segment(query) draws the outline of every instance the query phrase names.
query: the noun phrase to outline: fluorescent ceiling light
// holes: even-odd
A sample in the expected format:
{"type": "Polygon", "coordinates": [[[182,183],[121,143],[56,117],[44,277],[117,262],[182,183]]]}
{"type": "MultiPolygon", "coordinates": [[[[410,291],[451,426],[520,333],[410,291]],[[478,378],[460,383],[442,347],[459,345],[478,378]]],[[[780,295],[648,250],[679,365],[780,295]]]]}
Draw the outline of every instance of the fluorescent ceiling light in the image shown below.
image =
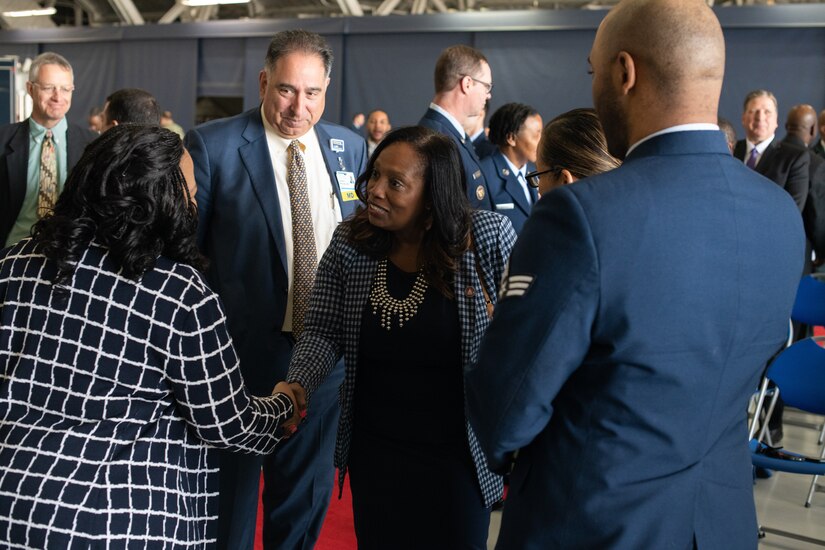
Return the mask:
{"type": "Polygon", "coordinates": [[[182,0],[182,4],[189,7],[197,7],[222,4],[240,4],[249,3],[251,0],[182,0]]]}
{"type": "Polygon", "coordinates": [[[23,17],[44,16],[48,16],[56,14],[56,10],[53,6],[49,8],[45,8],[26,10],[10,11],[2,12],[3,17],[23,17]]]}

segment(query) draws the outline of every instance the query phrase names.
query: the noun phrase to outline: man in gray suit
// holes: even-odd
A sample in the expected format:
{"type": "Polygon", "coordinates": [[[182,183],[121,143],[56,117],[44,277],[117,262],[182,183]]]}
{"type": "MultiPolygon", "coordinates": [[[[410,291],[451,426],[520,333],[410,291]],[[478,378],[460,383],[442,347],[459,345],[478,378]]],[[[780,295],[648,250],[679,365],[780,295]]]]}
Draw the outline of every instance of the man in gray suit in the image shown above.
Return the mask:
{"type": "Polygon", "coordinates": [[[0,228],[0,248],[12,245],[28,235],[33,224],[53,206],[71,169],[79,159],[86,145],[97,137],[97,133],[67,122],[65,117],[70,108],[74,87],[72,67],[64,57],[52,52],[46,52],[36,57],[31,65],[26,88],[32,99],[31,117],[21,122],[0,127],[0,228]]]}

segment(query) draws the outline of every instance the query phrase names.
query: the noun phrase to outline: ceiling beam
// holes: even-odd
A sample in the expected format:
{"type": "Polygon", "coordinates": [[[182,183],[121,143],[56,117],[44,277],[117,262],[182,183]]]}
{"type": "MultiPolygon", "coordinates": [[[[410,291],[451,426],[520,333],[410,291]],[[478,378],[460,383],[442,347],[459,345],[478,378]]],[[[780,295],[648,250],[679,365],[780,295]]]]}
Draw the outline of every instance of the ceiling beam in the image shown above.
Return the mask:
{"type": "Polygon", "coordinates": [[[397,7],[400,4],[401,0],[383,0],[382,2],[374,12],[374,15],[381,16],[386,16],[391,14],[397,7]]]}
{"type": "Polygon", "coordinates": [[[143,25],[145,22],[141,14],[132,0],[108,0],[110,5],[121,20],[124,23],[132,25],[143,25]]]}
{"type": "Polygon", "coordinates": [[[158,24],[168,24],[172,23],[180,17],[182,13],[186,10],[186,6],[185,6],[178,0],[166,13],[164,13],[158,21],[158,24]]]}

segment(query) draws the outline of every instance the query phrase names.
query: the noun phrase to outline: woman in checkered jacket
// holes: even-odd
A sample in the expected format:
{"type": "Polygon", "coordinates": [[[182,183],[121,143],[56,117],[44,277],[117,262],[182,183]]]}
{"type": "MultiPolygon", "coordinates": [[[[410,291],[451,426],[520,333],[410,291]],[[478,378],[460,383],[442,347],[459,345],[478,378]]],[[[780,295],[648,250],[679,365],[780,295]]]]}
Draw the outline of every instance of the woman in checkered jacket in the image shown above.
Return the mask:
{"type": "Polygon", "coordinates": [[[269,398],[252,397],[245,389],[220,302],[199,273],[205,262],[193,244],[197,218],[182,170],[193,179],[192,165],[177,135],[165,129],[120,125],[91,143],[70,176],[53,212],[36,223],[31,237],[0,253],[0,465],[0,539],[13,548],[205,548],[214,544],[217,488],[215,447],[266,454],[278,443],[283,423],[293,415],[293,405],[285,383],[269,398]]]}
{"type": "Polygon", "coordinates": [[[493,212],[469,210],[458,149],[449,138],[419,126],[390,132],[373,153],[365,173],[358,180],[358,194],[366,206],[339,227],[321,261],[304,330],[297,343],[288,374],[300,409],[343,354],[346,374],[340,395],[341,411],[335,461],[343,477],[349,471],[358,548],[485,549],[491,506],[502,497],[502,479],[490,471],[465,416],[463,369],[473,362],[488,320],[487,300],[491,306],[516,236],[508,219],[493,212]],[[421,524],[421,510],[427,510],[428,521],[421,524]]]}

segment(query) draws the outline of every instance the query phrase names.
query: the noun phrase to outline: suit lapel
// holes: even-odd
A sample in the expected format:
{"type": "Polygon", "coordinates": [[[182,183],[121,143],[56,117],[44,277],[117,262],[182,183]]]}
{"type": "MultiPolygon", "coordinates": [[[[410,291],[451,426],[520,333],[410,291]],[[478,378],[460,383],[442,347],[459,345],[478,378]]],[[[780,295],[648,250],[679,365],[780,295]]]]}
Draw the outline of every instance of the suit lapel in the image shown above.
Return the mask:
{"type": "MultiPolygon", "coordinates": [[[[12,211],[16,219],[24,201],[27,184],[28,174],[27,176],[29,151],[29,124],[28,119],[17,124],[17,128],[8,146],[11,152],[7,157],[7,166],[9,189],[10,204],[13,206],[12,211]]],[[[5,245],[1,241],[0,246],[5,245]]]]}
{"type": "Polygon", "coordinates": [[[254,110],[249,117],[243,136],[249,142],[239,148],[239,153],[255,194],[264,213],[265,219],[279,255],[284,273],[288,273],[284,232],[278,197],[272,163],[259,110],[254,110]]]}
{"type": "Polygon", "coordinates": [[[506,161],[501,153],[494,154],[494,165],[496,166],[497,174],[505,183],[504,186],[505,190],[512,198],[518,206],[525,214],[529,215],[530,211],[530,206],[528,202],[522,186],[518,179],[517,174],[513,173],[506,161]]]}
{"type": "Polygon", "coordinates": [[[767,170],[772,166],[773,158],[779,146],[779,141],[775,138],[765,150],[762,154],[756,166],[756,171],[761,174],[764,175],[767,170]]]}
{"type": "Polygon", "coordinates": [[[79,160],[85,149],[85,144],[79,135],[78,128],[71,124],[69,124],[67,130],[67,172],[70,172],[79,160]]]}
{"type": "Polygon", "coordinates": [[[354,173],[354,166],[349,165],[348,161],[351,157],[351,152],[346,152],[346,145],[343,139],[336,141],[336,148],[341,148],[341,151],[333,151],[332,143],[332,139],[320,122],[314,126],[319,144],[330,179],[330,183],[332,190],[335,194],[342,212],[342,218],[346,219],[354,210],[355,205],[357,205],[359,201],[344,201],[341,193],[340,186],[337,179],[336,172],[352,172],[355,178],[359,175],[354,173]]]}

